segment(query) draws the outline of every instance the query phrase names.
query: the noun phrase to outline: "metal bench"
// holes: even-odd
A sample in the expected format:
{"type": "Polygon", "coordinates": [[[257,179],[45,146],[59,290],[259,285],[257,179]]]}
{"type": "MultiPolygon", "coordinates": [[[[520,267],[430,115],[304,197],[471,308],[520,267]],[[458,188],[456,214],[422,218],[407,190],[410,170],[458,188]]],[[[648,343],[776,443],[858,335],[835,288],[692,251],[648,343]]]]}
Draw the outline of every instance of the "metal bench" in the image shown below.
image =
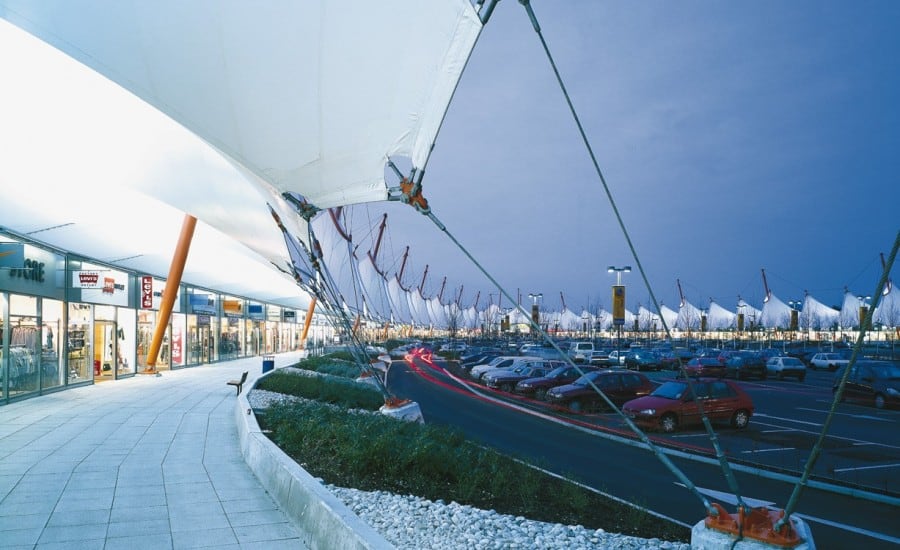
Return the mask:
{"type": "Polygon", "coordinates": [[[248,375],[248,371],[244,371],[240,379],[230,380],[227,383],[227,385],[232,385],[236,387],[236,395],[239,395],[241,393],[243,385],[246,380],[248,375]]]}

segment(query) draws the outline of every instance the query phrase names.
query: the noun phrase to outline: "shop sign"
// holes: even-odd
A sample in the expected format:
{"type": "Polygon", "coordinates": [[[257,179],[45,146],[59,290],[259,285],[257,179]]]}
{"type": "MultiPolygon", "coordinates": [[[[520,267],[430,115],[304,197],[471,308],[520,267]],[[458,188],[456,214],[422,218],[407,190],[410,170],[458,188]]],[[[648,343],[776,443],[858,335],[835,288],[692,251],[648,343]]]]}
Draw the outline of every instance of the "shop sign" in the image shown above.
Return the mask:
{"type": "Polygon", "coordinates": [[[294,310],[283,310],[282,315],[282,317],[283,321],[288,322],[295,322],[296,320],[296,311],[294,310]]]}
{"type": "Polygon", "coordinates": [[[64,265],[64,257],[34,246],[8,242],[0,244],[0,273],[5,272],[0,283],[0,289],[15,292],[23,292],[47,297],[62,298],[65,293],[66,283],[64,265]]]}
{"type": "Polygon", "coordinates": [[[264,319],[264,310],[262,304],[249,304],[248,309],[248,316],[253,319],[264,319]]]}
{"type": "Polygon", "coordinates": [[[613,325],[618,326],[623,326],[625,323],[625,289],[624,285],[612,285],[613,294],[612,296],[613,306],[613,325]]]}
{"type": "MultiPolygon", "coordinates": [[[[162,297],[165,290],[166,281],[150,276],[141,276],[141,288],[140,295],[141,309],[152,309],[158,311],[161,307],[162,297]]],[[[179,285],[172,308],[172,312],[180,312],[182,308],[180,301],[181,288],[179,285]]]]}
{"type": "Polygon", "coordinates": [[[189,295],[189,301],[192,313],[203,313],[212,314],[216,313],[216,305],[215,296],[204,294],[198,294],[194,293],[189,295]]]}
{"type": "Polygon", "coordinates": [[[14,267],[9,270],[9,276],[14,279],[17,278],[42,283],[45,281],[45,264],[42,262],[28,258],[25,258],[20,266],[23,267],[14,267]]]}
{"type": "Polygon", "coordinates": [[[141,276],[141,309],[152,309],[153,305],[153,278],[150,276],[141,276]]]}
{"type": "Polygon", "coordinates": [[[242,301],[234,299],[223,299],[223,311],[227,317],[242,317],[242,301]]]}
{"type": "Polygon", "coordinates": [[[89,269],[85,270],[76,270],[72,272],[72,288],[81,290],[81,301],[102,304],[124,306],[128,306],[128,274],[119,271],[108,269],[89,269]]]}
{"type": "Polygon", "coordinates": [[[20,268],[24,265],[25,261],[24,250],[24,245],[21,243],[0,243],[0,267],[13,269],[20,268]]]}
{"type": "Polygon", "coordinates": [[[96,289],[101,288],[101,275],[99,271],[84,271],[81,270],[72,272],[73,278],[72,284],[73,288],[90,289],[96,289]]]}

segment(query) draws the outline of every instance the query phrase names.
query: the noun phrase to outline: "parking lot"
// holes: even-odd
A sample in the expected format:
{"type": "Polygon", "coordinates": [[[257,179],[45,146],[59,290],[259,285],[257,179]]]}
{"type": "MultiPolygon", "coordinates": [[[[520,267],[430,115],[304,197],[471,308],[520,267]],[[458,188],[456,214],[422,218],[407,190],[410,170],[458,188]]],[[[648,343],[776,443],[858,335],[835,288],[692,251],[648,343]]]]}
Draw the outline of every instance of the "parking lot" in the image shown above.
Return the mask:
{"type": "MultiPolygon", "coordinates": [[[[809,369],[802,382],[796,379],[778,379],[735,381],[753,400],[755,411],[747,428],[739,430],[723,425],[715,426],[720,446],[730,461],[772,470],[797,474],[803,471],[814,447],[821,435],[832,406],[832,383],[836,373],[809,369]]],[[[812,473],[816,479],[900,496],[900,410],[882,409],[851,403],[838,403],[812,473]]],[[[491,392],[493,396],[545,413],[553,414],[567,421],[636,438],[621,416],[612,412],[578,412],[476,385],[479,391],[491,392]]],[[[647,432],[652,440],[660,444],[695,453],[714,455],[715,451],[703,427],[690,427],[668,434],[657,431],[647,432]]],[[[656,384],[676,377],[674,370],[643,373],[656,384]]]]}

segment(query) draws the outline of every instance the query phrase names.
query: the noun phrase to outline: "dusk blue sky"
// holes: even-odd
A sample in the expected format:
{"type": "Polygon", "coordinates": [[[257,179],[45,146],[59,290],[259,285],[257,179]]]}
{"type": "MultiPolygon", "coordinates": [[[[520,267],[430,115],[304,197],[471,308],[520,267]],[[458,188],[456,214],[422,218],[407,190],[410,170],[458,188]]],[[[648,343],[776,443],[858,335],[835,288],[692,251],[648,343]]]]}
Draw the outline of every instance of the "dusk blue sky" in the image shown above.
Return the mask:
{"type": "MultiPolygon", "coordinates": [[[[583,1],[533,1],[533,8],[657,298],[677,310],[679,278],[687,300],[703,308],[710,298],[732,311],[739,295],[760,308],[764,294],[761,270],[765,269],[771,291],[784,301],[802,299],[805,290],[825,304],[840,306],[845,285],[855,294],[871,295],[881,272],[879,253],[888,254],[900,227],[900,186],[897,181],[900,139],[899,4],[894,2],[618,2],[583,1]]],[[[502,1],[480,37],[442,128],[424,180],[425,194],[438,218],[512,294],[542,293],[544,308],[558,309],[562,291],[569,309],[610,305],[608,265],[630,265],[636,270],[624,276],[630,310],[648,302],[648,295],[537,37],[520,2],[502,1]]],[[[490,285],[430,222],[407,207],[391,205],[388,224],[393,254],[400,256],[406,243],[411,246],[406,282],[418,284],[425,264],[430,264],[426,293],[436,293],[444,274],[455,290],[464,285],[463,302],[469,303],[480,288],[484,305],[490,285]]]]}
{"type": "MultiPolygon", "coordinates": [[[[888,254],[900,227],[900,185],[896,182],[900,160],[900,78],[896,60],[900,45],[900,3],[888,1],[629,2],[533,0],[533,9],[657,299],[677,310],[679,279],[686,299],[701,309],[712,299],[733,312],[739,295],[758,308],[764,296],[761,269],[765,269],[771,291],[785,302],[802,299],[805,291],[827,305],[841,305],[845,286],[855,294],[872,295],[881,271],[880,253],[888,254]]],[[[530,20],[518,0],[502,0],[482,32],[439,133],[422,185],[435,215],[510,294],[542,293],[544,309],[559,310],[561,293],[571,310],[610,308],[610,286],[616,282],[606,266],[633,266],[622,280],[628,287],[627,308],[649,307],[649,295],[530,20]]],[[[363,251],[370,247],[382,212],[388,211],[388,230],[377,261],[390,276],[398,270],[405,246],[411,247],[403,283],[417,287],[428,264],[425,296],[434,296],[446,275],[445,302],[463,289],[462,304],[469,305],[480,290],[480,307],[497,300],[497,290],[428,218],[399,203],[374,203],[354,208],[354,236],[363,251]]]]}

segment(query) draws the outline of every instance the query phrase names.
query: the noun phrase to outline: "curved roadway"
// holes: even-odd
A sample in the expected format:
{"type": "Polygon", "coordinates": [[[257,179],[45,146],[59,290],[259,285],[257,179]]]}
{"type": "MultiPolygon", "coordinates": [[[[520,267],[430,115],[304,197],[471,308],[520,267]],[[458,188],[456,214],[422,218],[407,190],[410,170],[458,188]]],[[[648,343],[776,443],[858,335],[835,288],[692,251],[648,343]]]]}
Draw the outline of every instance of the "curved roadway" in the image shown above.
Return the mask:
{"type": "MultiPolygon", "coordinates": [[[[454,426],[475,440],[560,475],[572,478],[593,488],[690,527],[706,515],[701,500],[679,483],[677,477],[643,444],[635,440],[612,415],[575,416],[562,414],[526,401],[505,399],[501,393],[456,378],[439,364],[418,360],[412,363],[394,361],[388,373],[388,386],[393,394],[417,401],[427,422],[454,426]]],[[[897,523],[898,495],[890,491],[878,493],[822,484],[805,488],[795,513],[810,525],[817,548],[896,548],[900,542],[900,528],[897,523]],[[855,490],[864,498],[851,496],[855,490]]],[[[784,452],[785,446],[772,448],[773,453],[764,453],[757,438],[728,439],[730,429],[719,433],[728,458],[742,463],[732,465],[739,490],[749,505],[786,506],[798,475],[781,465],[746,462],[748,451],[751,459],[784,452]]],[[[704,452],[710,445],[701,429],[666,438],[666,452],[672,461],[705,496],[733,513],[735,500],[717,461],[704,452]]],[[[758,410],[751,423],[762,425],[791,421],[761,412],[760,397],[753,394],[758,410]]],[[[790,428],[756,429],[758,435],[783,433],[797,438],[790,428]]],[[[755,394],[773,394],[764,382],[755,394]]],[[[887,444],[888,453],[895,446],[887,444]]]]}

